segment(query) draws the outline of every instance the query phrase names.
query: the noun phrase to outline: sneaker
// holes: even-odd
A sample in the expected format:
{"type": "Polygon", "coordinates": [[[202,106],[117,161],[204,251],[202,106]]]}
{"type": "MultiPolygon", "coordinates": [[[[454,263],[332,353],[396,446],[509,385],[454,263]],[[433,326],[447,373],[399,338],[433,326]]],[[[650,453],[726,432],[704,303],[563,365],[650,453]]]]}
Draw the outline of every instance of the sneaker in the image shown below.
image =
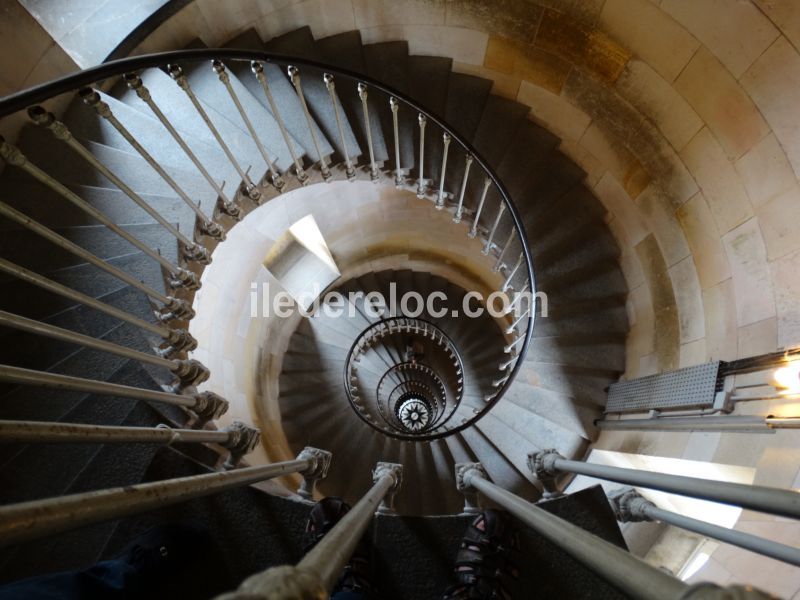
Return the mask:
{"type": "Polygon", "coordinates": [[[518,578],[518,571],[511,558],[511,554],[519,550],[518,535],[510,516],[503,512],[489,509],[477,516],[469,526],[465,534],[455,561],[455,572],[457,583],[446,590],[443,600],[510,600],[512,596],[508,589],[511,582],[518,578]]]}
{"type": "MultiPolygon", "coordinates": [[[[334,587],[333,593],[346,592],[368,595],[374,595],[374,587],[370,580],[370,574],[369,549],[363,537],[344,569],[337,583],[334,587]]],[[[312,549],[339,521],[350,510],[350,506],[339,497],[327,497],[317,503],[311,511],[306,527],[308,542],[305,548],[305,553],[312,549]]]]}

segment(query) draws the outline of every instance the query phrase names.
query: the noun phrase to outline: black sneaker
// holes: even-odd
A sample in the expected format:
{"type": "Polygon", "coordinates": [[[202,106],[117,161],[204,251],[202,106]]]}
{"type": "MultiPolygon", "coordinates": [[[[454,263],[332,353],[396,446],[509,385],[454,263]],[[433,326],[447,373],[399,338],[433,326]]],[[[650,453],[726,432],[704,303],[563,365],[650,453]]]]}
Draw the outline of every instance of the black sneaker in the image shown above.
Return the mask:
{"type": "MultiPolygon", "coordinates": [[[[340,592],[349,592],[362,594],[373,597],[375,593],[370,578],[369,548],[366,542],[362,537],[333,590],[333,594],[340,592]]],[[[339,521],[350,510],[350,506],[339,497],[327,497],[317,503],[311,511],[306,527],[306,533],[309,539],[305,549],[306,553],[318,543],[339,521]]]]}
{"type": "Polygon", "coordinates": [[[512,581],[518,578],[518,571],[510,556],[519,549],[517,531],[510,516],[502,512],[489,509],[477,516],[466,531],[455,561],[455,572],[457,583],[446,590],[443,600],[508,600],[512,598],[509,587],[512,581]]]}

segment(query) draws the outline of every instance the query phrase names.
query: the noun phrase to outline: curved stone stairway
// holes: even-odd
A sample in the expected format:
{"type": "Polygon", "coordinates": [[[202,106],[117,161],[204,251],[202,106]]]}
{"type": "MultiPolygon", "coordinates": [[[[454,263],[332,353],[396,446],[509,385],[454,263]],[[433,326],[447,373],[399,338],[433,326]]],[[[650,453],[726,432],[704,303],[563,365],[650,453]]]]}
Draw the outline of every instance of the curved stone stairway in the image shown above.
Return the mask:
{"type": "MultiPolygon", "coordinates": [[[[315,41],[308,29],[297,30],[265,44],[272,51],[318,59],[370,75],[412,96],[470,140],[501,176],[524,217],[535,260],[537,287],[549,294],[550,318],[538,320],[524,367],[506,397],[474,427],[432,444],[399,444],[368,429],[346,405],[342,388],[336,405],[303,409],[310,396],[285,382],[294,373],[307,380],[299,354],[302,339],[326,340],[315,321],[304,321],[292,342],[280,383],[287,433],[295,446],[310,442],[333,451],[335,468],[324,489],[353,497],[366,488],[368,472],[385,450],[406,466],[405,494],[399,495],[400,508],[416,514],[453,514],[461,504],[452,479],[452,463],[480,460],[496,483],[530,499],[539,496],[525,465],[525,454],[536,448],[556,447],[567,457],[581,457],[593,435],[592,421],[602,409],[606,387],[623,369],[623,342],[627,327],[624,305],[626,289],[618,267],[616,247],[603,222],[604,211],[582,184],[583,172],[556,150],[558,139],[525,118],[529,108],[490,94],[491,82],[451,71],[450,59],[409,56],[406,42],[362,45],[357,31],[315,41]],[[348,432],[360,425],[358,439],[348,432]],[[327,411],[338,411],[339,424],[327,411]],[[302,427],[313,432],[302,440],[302,427]]],[[[4,581],[48,570],[72,567],[114,554],[131,534],[155,519],[189,513],[210,522],[230,554],[227,564],[235,579],[275,561],[297,560],[298,545],[284,540],[289,529],[296,535],[306,507],[246,488],[136,519],[111,522],[4,551],[0,556],[0,578],[4,581]],[[253,536],[254,522],[275,535],[253,536]],[[276,513],[290,524],[282,531],[276,513]],[[230,520],[218,515],[233,510],[230,520]]],[[[217,461],[213,452],[120,445],[76,445],[0,445],[0,498],[6,503],[198,472],[217,461]]],[[[10,164],[2,174],[3,201],[161,292],[169,291],[159,265],[10,164]]],[[[174,237],[133,204],[111,183],[40,128],[25,127],[17,144],[26,156],[173,263],[183,259],[174,237]]],[[[77,100],[63,118],[73,135],[180,231],[213,249],[216,242],[199,231],[194,213],[110,125],[77,100]]],[[[0,418],[131,425],[184,424],[188,415],[174,407],[69,392],[3,385],[0,418]]],[[[1,220],[1,257],[150,321],[155,318],[144,294],[6,220],[1,220]]],[[[154,389],[169,382],[169,373],[110,355],[14,331],[2,331],[3,363],[154,389]]],[[[138,329],[2,274],[1,309],[145,351],[161,342],[138,329]]],[[[213,214],[218,194],[204,181],[136,94],[121,82],[101,99],[207,215],[213,214]]],[[[232,199],[240,178],[181,91],[164,71],[143,72],[142,79],[210,174],[232,199]]],[[[197,95],[253,182],[267,174],[267,165],[242,124],[232,118],[228,99],[212,70],[204,65],[185,71],[197,95]]],[[[423,533],[425,520],[389,520],[374,532],[387,531],[380,562],[398,597],[432,597],[448,571],[441,555],[428,567],[420,547],[417,568],[437,570],[423,589],[405,581],[391,557],[412,542],[399,540],[418,529],[417,542],[439,534],[423,533]]],[[[242,66],[229,74],[248,112],[270,126],[263,137],[278,170],[284,173],[293,162],[251,74],[242,66]]],[[[290,134],[309,165],[318,159],[289,82],[275,67],[265,66],[290,134]]],[[[306,77],[303,84],[318,128],[321,154],[343,155],[322,81],[306,77]]],[[[366,146],[356,93],[340,87],[348,154],[355,160],[366,146]]],[[[477,334],[466,326],[459,335],[481,385],[502,375],[497,368],[501,346],[473,355],[477,334]]],[[[417,132],[415,116],[402,111],[401,165],[413,175],[417,132]]],[[[373,110],[371,128],[378,162],[389,159],[386,111],[373,110]]],[[[572,518],[613,538],[607,514],[578,512],[572,505],[572,518]]],[[[432,140],[424,172],[437,181],[440,140],[432,140]]],[[[596,585],[598,597],[614,594],[577,566],[581,574],[565,585],[596,585]]],[[[463,154],[447,172],[448,189],[456,189],[463,169],[463,154]]],[[[253,31],[231,42],[232,47],[264,48],[253,31]]],[[[221,214],[220,220],[230,227],[235,221],[221,214]]],[[[200,273],[196,262],[183,265],[200,273]]],[[[335,380],[327,387],[335,397],[335,380]]]]}
{"type": "MultiPolygon", "coordinates": [[[[529,107],[489,94],[491,84],[486,80],[450,71],[451,61],[436,57],[409,56],[405,41],[363,45],[357,32],[342,34],[315,42],[306,28],[270,41],[268,49],[328,62],[390,82],[419,101],[470,140],[501,176],[525,221],[534,257],[538,288],[549,295],[549,317],[537,319],[532,343],[522,369],[506,396],[475,426],[440,441],[417,444],[390,440],[360,423],[343,398],[340,364],[363,326],[340,319],[329,325],[313,319],[302,325],[289,348],[281,381],[281,407],[287,436],[295,449],[309,443],[331,448],[335,454],[349,457],[338,465],[341,474],[358,473],[379,456],[413,465],[406,473],[422,489],[432,489],[437,481],[454,490],[453,463],[480,460],[493,480],[527,498],[539,497],[525,462],[528,449],[554,447],[571,457],[581,458],[594,434],[593,422],[605,403],[605,389],[624,369],[624,340],[628,323],[624,307],[626,288],[617,263],[617,247],[603,222],[604,210],[582,183],[583,173],[555,149],[559,140],[526,118],[529,107]],[[323,390],[295,387],[294,378],[317,377],[322,365],[323,390]],[[319,363],[304,369],[310,338],[318,348],[319,363]],[[353,444],[353,434],[365,442],[353,444]]],[[[458,509],[460,497],[447,493],[399,495],[398,508],[412,514],[447,514],[458,509]]],[[[382,282],[360,282],[352,289],[366,292],[376,289],[388,297],[388,282],[395,281],[398,291],[447,289],[448,282],[420,283],[405,272],[406,278],[384,273],[382,282]]],[[[485,342],[491,356],[473,376],[483,384],[502,378],[498,366],[505,360],[496,353],[503,341],[485,342]]],[[[351,498],[366,484],[364,477],[331,477],[321,489],[351,498]]],[[[465,337],[461,355],[467,361],[484,357],[470,357],[480,337],[480,328],[473,329],[475,337],[465,337]]],[[[413,119],[405,122],[406,146],[412,159],[418,130],[413,119]]],[[[235,45],[257,48],[257,41],[250,32],[233,41],[235,45]]],[[[448,186],[456,189],[463,169],[448,167],[448,186]]],[[[441,164],[432,158],[424,169],[436,182],[441,164]]],[[[389,128],[373,131],[373,138],[391,141],[389,128]]],[[[461,318],[453,325],[469,328],[470,320],[461,318]]],[[[355,112],[350,122],[360,124],[355,112]]],[[[449,165],[463,165],[457,158],[449,165]]]]}

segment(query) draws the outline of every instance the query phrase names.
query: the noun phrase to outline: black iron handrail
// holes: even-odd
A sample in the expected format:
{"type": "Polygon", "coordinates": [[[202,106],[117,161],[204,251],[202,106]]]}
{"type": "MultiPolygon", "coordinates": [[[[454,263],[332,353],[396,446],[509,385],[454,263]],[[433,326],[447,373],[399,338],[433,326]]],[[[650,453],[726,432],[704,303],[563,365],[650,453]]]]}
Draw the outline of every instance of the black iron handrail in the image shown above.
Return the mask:
{"type": "MultiPolygon", "coordinates": [[[[523,222],[509,194],[496,172],[473,146],[449,126],[442,117],[424,108],[414,100],[384,83],[358,73],[319,61],[262,51],[239,49],[210,49],[204,48],[163,52],[115,60],[0,98],[0,119],[34,105],[42,103],[58,95],[69,93],[104,80],[148,68],[161,68],[169,64],[184,61],[220,60],[225,59],[249,62],[255,60],[278,65],[294,65],[331,73],[365,84],[401,101],[433,122],[464,148],[492,182],[501,196],[501,200],[510,214],[520,242],[532,296],[535,298],[535,282],[532,257],[523,222]]],[[[518,353],[516,362],[505,382],[476,418],[427,439],[435,439],[456,433],[468,427],[485,414],[503,397],[519,372],[532,339],[535,304],[534,299],[530,307],[524,341],[518,353]]]]}

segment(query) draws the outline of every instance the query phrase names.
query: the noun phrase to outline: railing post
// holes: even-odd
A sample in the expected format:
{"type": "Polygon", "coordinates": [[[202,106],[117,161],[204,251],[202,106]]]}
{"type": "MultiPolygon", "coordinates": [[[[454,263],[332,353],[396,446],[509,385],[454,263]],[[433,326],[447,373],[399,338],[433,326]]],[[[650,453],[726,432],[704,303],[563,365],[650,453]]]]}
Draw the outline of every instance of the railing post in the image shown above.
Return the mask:
{"type": "Polygon", "coordinates": [[[554,467],[555,460],[562,457],[555,449],[548,449],[528,454],[528,468],[537,478],[541,482],[544,489],[542,499],[547,500],[563,496],[563,492],[558,489],[557,482],[558,471],[554,467]]]}
{"type": "Polygon", "coordinates": [[[197,346],[197,342],[186,329],[173,329],[161,324],[151,323],[113,306],[99,301],[89,296],[41,276],[36,273],[0,258],[0,270],[13,276],[51,292],[76,301],[160,336],[169,346],[159,350],[159,356],[168,357],[176,353],[194,350],[197,346]]]}
{"type": "Polygon", "coordinates": [[[240,421],[233,421],[231,425],[224,430],[229,436],[228,440],[221,445],[229,450],[229,455],[224,465],[224,469],[229,470],[238,466],[242,458],[253,451],[260,441],[261,437],[261,433],[259,429],[251,427],[240,421]]]}
{"type": "Polygon", "coordinates": [[[484,255],[488,255],[492,248],[493,244],[493,239],[502,217],[506,208],[506,204],[501,202],[494,222],[488,234],[487,240],[482,252],[484,255]]]}
{"type": "Polygon", "coordinates": [[[363,83],[358,83],[358,94],[361,101],[368,147],[370,163],[370,177],[373,182],[377,182],[379,178],[379,173],[374,156],[374,151],[371,125],[369,116],[368,99],[368,87],[363,83]]]}
{"type": "Polygon", "coordinates": [[[488,192],[492,182],[490,178],[486,177],[484,181],[484,185],[476,212],[474,216],[472,225],[468,233],[468,237],[472,238],[476,238],[480,217],[484,207],[488,192]]]}
{"type": "Polygon", "coordinates": [[[435,207],[438,211],[444,208],[444,198],[445,194],[444,189],[449,150],[449,146],[451,142],[451,137],[449,133],[445,132],[443,135],[443,149],[442,162],[438,192],[435,207]]]}
{"type": "Polygon", "coordinates": [[[298,460],[308,460],[313,461],[311,466],[303,473],[303,480],[297,491],[298,495],[309,501],[313,500],[317,481],[326,477],[329,470],[332,457],[331,452],[312,447],[307,447],[302,450],[298,456],[298,460]]]}
{"type": "Polygon", "coordinates": [[[126,83],[149,108],[170,134],[186,155],[217,194],[219,198],[221,211],[239,221],[242,217],[241,207],[229,199],[224,192],[223,185],[219,185],[200,161],[166,116],[160,109],[153,99],[149,91],[144,85],[138,74],[130,73],[123,76],[126,83]]]}
{"type": "Polygon", "coordinates": [[[315,124],[309,111],[302,87],[301,77],[299,71],[295,66],[287,66],[287,72],[293,86],[297,95],[305,116],[314,147],[320,162],[320,171],[324,181],[327,182],[331,181],[332,175],[327,162],[321,151],[315,129],[315,124]]]}
{"type": "Polygon", "coordinates": [[[279,127],[282,136],[292,158],[295,168],[296,175],[301,185],[306,185],[308,181],[308,176],[303,168],[301,160],[298,156],[273,97],[266,78],[264,74],[263,64],[255,60],[251,62],[251,69],[262,88],[273,115],[279,127]]]}
{"type": "Polygon", "coordinates": [[[93,265],[145,294],[149,298],[164,305],[156,311],[159,321],[166,322],[172,320],[191,320],[196,315],[190,303],[185,300],[165,295],[153,289],[127,273],[109,264],[98,257],[9,206],[0,201],[0,214],[6,217],[63,249],[93,265]]]}
{"type": "Polygon", "coordinates": [[[346,168],[346,176],[349,181],[353,181],[357,175],[347,148],[347,140],[345,136],[343,125],[339,109],[339,102],[335,87],[334,76],[330,73],[324,73],[323,78],[324,82],[328,91],[332,106],[344,157],[346,168]]]}
{"type": "Polygon", "coordinates": [[[241,178],[244,189],[249,198],[255,202],[259,202],[261,197],[261,193],[258,188],[251,180],[247,172],[242,169],[237,160],[223,139],[221,135],[202,106],[192,90],[190,85],[180,66],[170,63],[167,67],[168,74],[187,95],[201,118],[202,119],[230,162],[241,178]]]}
{"type": "Polygon", "coordinates": [[[474,159],[473,159],[472,155],[467,155],[465,162],[465,169],[461,184],[457,208],[453,218],[453,223],[460,223],[463,213],[463,204],[470,170],[474,159]]]}
{"type": "Polygon", "coordinates": [[[98,92],[91,88],[85,88],[80,90],[79,94],[85,104],[94,109],[97,114],[108,121],[118,132],[159,175],[184,203],[196,214],[200,221],[200,227],[202,231],[210,236],[220,240],[224,238],[224,230],[204,213],[192,200],[187,194],[156,160],[116,118],[107,103],[103,102],[98,92]]]}
{"type": "Polygon", "coordinates": [[[395,497],[402,484],[402,476],[403,468],[400,464],[384,462],[378,462],[373,473],[373,482],[376,484],[388,478],[392,480],[392,484],[384,495],[378,508],[377,512],[381,514],[394,514],[394,503],[395,497]]]}
{"type": "Polygon", "coordinates": [[[157,262],[173,276],[170,283],[174,287],[185,287],[192,290],[200,288],[200,282],[194,273],[171,263],[162,256],[155,250],[117,225],[103,213],[99,211],[68,188],[28,160],[26,156],[16,147],[7,143],[0,135],[0,156],[10,164],[20,168],[106,227],[111,231],[157,262]]]}
{"type": "Polygon", "coordinates": [[[461,514],[469,515],[478,514],[482,511],[477,490],[473,487],[467,485],[464,480],[464,475],[473,469],[479,471],[483,477],[489,479],[481,463],[457,463],[455,466],[455,474],[457,490],[463,494],[465,499],[465,503],[461,514]]]}
{"type": "Polygon", "coordinates": [[[399,188],[403,186],[404,182],[400,161],[399,119],[398,113],[399,109],[399,101],[393,95],[389,101],[392,114],[393,131],[394,141],[395,165],[395,186],[399,188]]]}
{"type": "Polygon", "coordinates": [[[421,199],[424,198],[426,190],[424,180],[424,163],[425,141],[425,134],[427,119],[424,114],[420,113],[418,116],[419,130],[420,139],[419,146],[419,171],[417,190],[417,197],[421,199]]]}
{"type": "MultiPolygon", "coordinates": [[[[28,113],[32,121],[50,131],[55,138],[64,142],[94,168],[115,185],[138,206],[176,238],[178,242],[182,247],[184,256],[187,260],[196,261],[202,264],[210,264],[211,257],[207,249],[188,238],[165,219],[105,165],[98,160],[86,147],[75,139],[65,124],[57,120],[54,115],[40,106],[35,106],[28,109],[28,113]]],[[[224,231],[222,235],[224,240],[224,231]]]]}
{"type": "Polygon", "coordinates": [[[223,63],[218,60],[212,60],[212,69],[217,74],[220,81],[224,85],[249,133],[262,157],[267,164],[273,186],[280,192],[285,188],[285,182],[276,169],[252,124],[232,85],[228,74],[223,63]]]}

